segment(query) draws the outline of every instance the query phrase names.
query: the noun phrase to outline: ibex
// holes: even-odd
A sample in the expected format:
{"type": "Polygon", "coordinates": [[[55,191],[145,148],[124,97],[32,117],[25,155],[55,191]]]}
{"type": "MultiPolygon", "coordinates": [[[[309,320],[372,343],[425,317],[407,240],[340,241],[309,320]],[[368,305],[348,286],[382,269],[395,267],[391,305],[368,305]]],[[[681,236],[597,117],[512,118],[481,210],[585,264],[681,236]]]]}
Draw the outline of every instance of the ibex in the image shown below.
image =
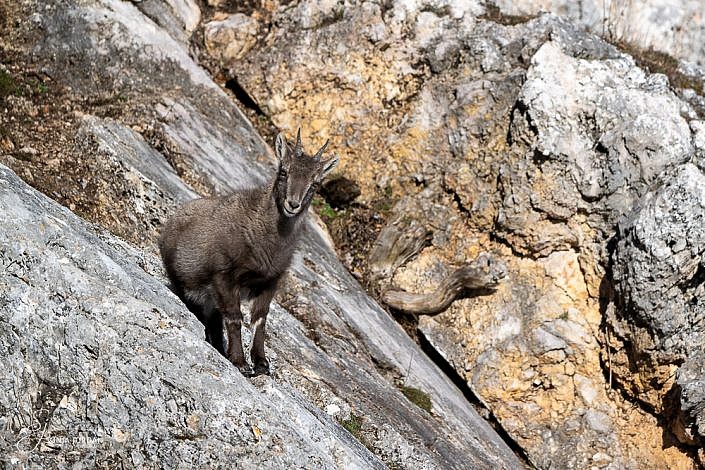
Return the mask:
{"type": "Polygon", "coordinates": [[[269,185],[237,191],[227,196],[202,198],[187,203],[166,223],[159,241],[159,249],[173,290],[205,326],[207,341],[230,360],[244,375],[269,374],[269,364],[265,356],[264,344],[266,318],[279,281],[290,263],[312,198],[324,178],[338,163],[338,156],[322,157],[328,142],[323,145],[313,157],[304,154],[299,129],[295,146],[290,146],[281,132],[275,139],[275,152],[278,159],[278,172],[269,185]],[[254,331],[251,352],[252,370],[245,359],[241,339],[241,297],[247,296],[252,299],[251,322],[254,331]],[[223,340],[223,319],[227,330],[228,346],[226,355],[223,340]]]}

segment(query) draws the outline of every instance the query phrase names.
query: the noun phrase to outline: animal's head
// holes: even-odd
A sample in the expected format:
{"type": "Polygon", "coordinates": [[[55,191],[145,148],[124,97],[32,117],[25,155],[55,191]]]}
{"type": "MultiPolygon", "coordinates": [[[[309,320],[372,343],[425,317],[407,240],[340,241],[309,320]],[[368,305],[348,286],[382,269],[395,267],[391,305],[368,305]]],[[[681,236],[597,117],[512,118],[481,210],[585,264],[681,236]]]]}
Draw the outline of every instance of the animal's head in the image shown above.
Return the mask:
{"type": "Polygon", "coordinates": [[[305,154],[302,147],[299,128],[295,145],[291,146],[287,142],[283,133],[279,133],[275,142],[275,152],[279,161],[278,172],[275,187],[275,196],[277,205],[281,213],[287,217],[293,217],[307,209],[315,193],[325,176],[333,170],[339,161],[336,155],[324,157],[323,153],[328,145],[328,141],[312,156],[305,154]]]}

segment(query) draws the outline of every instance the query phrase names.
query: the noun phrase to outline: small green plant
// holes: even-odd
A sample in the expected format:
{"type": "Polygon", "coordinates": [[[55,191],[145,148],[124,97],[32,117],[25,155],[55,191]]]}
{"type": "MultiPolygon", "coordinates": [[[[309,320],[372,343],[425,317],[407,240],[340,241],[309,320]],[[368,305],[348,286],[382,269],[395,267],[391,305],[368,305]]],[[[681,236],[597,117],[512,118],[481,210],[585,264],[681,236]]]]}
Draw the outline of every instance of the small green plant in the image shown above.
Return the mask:
{"type": "Polygon", "coordinates": [[[329,219],[333,219],[341,216],[341,214],[332,207],[331,207],[329,203],[320,197],[315,197],[312,202],[313,207],[315,208],[317,212],[320,216],[325,217],[329,219]]]}
{"type": "Polygon", "coordinates": [[[327,203],[323,204],[320,209],[320,214],[326,217],[331,218],[335,218],[339,216],[340,214],[327,203]]]}
{"type": "Polygon", "coordinates": [[[47,93],[49,89],[48,86],[42,83],[38,83],[36,89],[39,94],[45,94],[47,93]]]}
{"type": "Polygon", "coordinates": [[[357,439],[361,442],[361,433],[363,421],[361,417],[351,413],[349,418],[344,420],[340,421],[341,425],[357,439]]]}
{"type": "Polygon", "coordinates": [[[392,186],[388,184],[382,190],[382,195],[377,199],[373,203],[374,209],[384,214],[388,213],[392,209],[393,203],[393,190],[392,186]]]}
{"type": "Polygon", "coordinates": [[[372,453],[377,453],[378,451],[370,443],[365,437],[362,432],[363,420],[362,416],[358,416],[351,412],[349,418],[344,420],[339,420],[340,424],[356,439],[372,453]]]}
{"type": "Polygon", "coordinates": [[[391,198],[393,194],[393,189],[391,185],[389,184],[387,184],[384,189],[384,194],[386,198],[391,198]]]}
{"type": "Polygon", "coordinates": [[[14,79],[8,72],[0,70],[0,97],[3,97],[15,94],[19,91],[18,85],[14,79]]]}
{"type": "Polygon", "coordinates": [[[380,212],[384,213],[389,212],[392,208],[392,204],[390,200],[385,199],[385,200],[376,201],[374,204],[374,208],[380,212]]]}
{"type": "Polygon", "coordinates": [[[419,389],[414,387],[406,386],[403,385],[399,387],[400,391],[404,394],[406,398],[417,406],[425,411],[430,414],[432,409],[432,403],[429,395],[425,392],[419,389]]]}

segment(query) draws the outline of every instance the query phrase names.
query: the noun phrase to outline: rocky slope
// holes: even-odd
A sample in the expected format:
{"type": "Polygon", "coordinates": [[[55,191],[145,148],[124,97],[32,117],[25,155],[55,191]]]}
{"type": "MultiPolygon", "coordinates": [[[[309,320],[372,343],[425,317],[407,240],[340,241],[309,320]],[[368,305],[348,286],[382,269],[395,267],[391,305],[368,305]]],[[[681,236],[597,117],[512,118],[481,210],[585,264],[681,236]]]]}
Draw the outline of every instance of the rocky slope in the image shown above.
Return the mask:
{"type": "Polygon", "coordinates": [[[0,210],[3,276],[0,298],[3,327],[0,334],[2,376],[0,402],[2,413],[1,457],[6,468],[74,466],[83,467],[145,467],[216,466],[230,460],[245,465],[306,466],[383,467],[382,463],[327,415],[316,409],[294,390],[265,378],[252,384],[202,340],[202,326],[169,291],[157,275],[160,261],[152,254],[144,254],[82,220],[28,186],[5,167],[0,167],[0,210]]]}
{"type": "Polygon", "coordinates": [[[135,244],[134,248],[30,189],[8,169],[2,167],[2,265],[0,318],[9,325],[0,336],[4,351],[2,365],[13,373],[4,376],[0,395],[3,464],[20,468],[69,465],[142,467],[217,466],[234,461],[246,466],[377,468],[385,465],[408,468],[523,468],[523,463],[433,362],[363,290],[338,261],[326,235],[314,222],[308,225],[301,252],[272,311],[267,346],[274,374],[248,382],[202,340],[202,328],[167,290],[153,247],[158,229],[177,204],[200,193],[220,193],[263,181],[274,170],[272,152],[231,100],[189,56],[188,45],[195,3],[98,1],[1,3],[7,22],[2,37],[2,160],[28,182],[79,214],[135,244]]]}
{"type": "Polygon", "coordinates": [[[506,443],[516,442],[536,468],[691,468],[703,460],[704,400],[701,225],[705,125],[698,115],[699,92],[675,89],[667,76],[645,72],[632,57],[563,18],[506,16],[481,2],[264,2],[260,6],[228,1],[115,0],[49,1],[1,2],[0,159],[23,179],[79,215],[130,241],[133,247],[84,222],[23,185],[9,170],[2,169],[3,238],[0,318],[12,326],[1,337],[6,368],[19,371],[3,382],[0,403],[5,461],[20,467],[79,462],[83,465],[169,466],[178,459],[204,466],[233,457],[253,465],[434,468],[521,468],[523,464],[506,443]],[[344,262],[373,295],[392,288],[430,293],[455,269],[490,251],[508,277],[492,292],[470,292],[440,315],[415,317],[393,312],[449,375],[443,373],[340,264],[325,231],[314,222],[272,313],[268,352],[275,374],[246,382],[199,339],[200,328],[164,287],[152,245],[161,225],[177,204],[200,193],[220,193],[264,180],[273,170],[271,151],[232,99],[237,99],[263,135],[302,127],[307,148],[329,139],[341,159],[341,191],[361,194],[320,203],[344,262]],[[467,400],[479,400],[508,435],[502,440],[467,400]]]}
{"type": "MultiPolygon", "coordinates": [[[[677,374],[678,367],[703,349],[703,321],[696,295],[703,282],[698,273],[702,250],[689,231],[698,226],[696,195],[676,199],[684,213],[669,223],[664,209],[637,214],[662,187],[667,188],[674,168],[702,160],[702,122],[697,113],[698,92],[673,89],[668,77],[643,70],[630,55],[566,20],[548,15],[533,17],[504,16],[478,2],[339,3],[302,1],[249,11],[225,8],[212,14],[221,22],[231,14],[251,23],[255,41],[243,41],[237,54],[226,54],[208,35],[210,20],[205,18],[205,43],[225,78],[250,93],[252,108],[280,128],[308,127],[319,140],[331,138],[343,155],[341,173],[360,185],[359,201],[334,214],[329,223],[351,269],[377,293],[390,287],[430,293],[455,269],[487,250],[507,262],[509,279],[494,292],[457,301],[444,313],[417,319],[421,337],[440,353],[540,469],[558,462],[570,467],[659,468],[692,468],[702,443],[696,429],[703,417],[697,390],[697,366],[689,363],[677,374]],[[379,241],[393,238],[398,259],[375,259],[374,236],[379,241]],[[683,234],[673,251],[653,251],[670,228],[683,234]],[[659,233],[645,233],[627,225],[641,217],[659,233]],[[647,283],[661,315],[639,299],[647,283]],[[360,237],[344,227],[351,224],[372,234],[360,237]],[[677,306],[680,315],[665,325],[665,314],[677,306]],[[663,270],[663,282],[651,278],[663,270]]],[[[675,185],[677,194],[698,184],[675,185]]],[[[691,165],[691,179],[700,173],[691,165]]]]}

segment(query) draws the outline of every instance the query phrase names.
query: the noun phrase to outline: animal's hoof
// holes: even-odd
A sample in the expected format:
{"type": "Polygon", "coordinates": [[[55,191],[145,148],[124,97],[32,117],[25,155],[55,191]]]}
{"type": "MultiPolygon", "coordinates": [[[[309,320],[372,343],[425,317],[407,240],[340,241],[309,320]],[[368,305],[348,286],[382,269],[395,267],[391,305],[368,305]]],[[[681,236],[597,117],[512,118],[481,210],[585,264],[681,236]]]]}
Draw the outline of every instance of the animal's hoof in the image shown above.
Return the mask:
{"type": "Polygon", "coordinates": [[[254,373],[252,369],[249,365],[250,364],[246,364],[244,365],[238,366],[238,370],[240,371],[242,375],[246,377],[250,377],[254,376],[254,373]]]}
{"type": "Polygon", "coordinates": [[[268,362],[264,362],[256,363],[254,371],[254,376],[265,375],[270,375],[270,370],[268,362]]]}

